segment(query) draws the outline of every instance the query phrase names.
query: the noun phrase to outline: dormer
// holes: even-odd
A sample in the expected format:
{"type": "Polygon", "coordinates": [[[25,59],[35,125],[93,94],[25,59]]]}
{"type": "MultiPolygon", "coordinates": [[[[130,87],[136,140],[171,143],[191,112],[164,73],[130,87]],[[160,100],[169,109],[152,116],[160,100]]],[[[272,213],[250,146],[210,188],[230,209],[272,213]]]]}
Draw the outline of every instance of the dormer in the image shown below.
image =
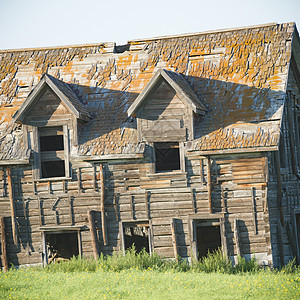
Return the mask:
{"type": "Polygon", "coordinates": [[[193,129],[194,125],[194,114],[198,114],[202,115],[206,113],[206,108],[187,82],[181,74],[161,69],[159,69],[127,111],[128,116],[133,116],[137,118],[138,130],[140,141],[155,142],[175,142],[192,140],[194,137],[193,129]]]}
{"type": "Polygon", "coordinates": [[[184,141],[194,140],[194,122],[195,114],[204,115],[206,111],[205,107],[183,76],[177,73],[160,69],[153,77],[127,111],[128,116],[132,116],[137,118],[137,123],[138,137],[140,142],[145,141],[152,147],[152,160],[153,164],[152,171],[157,173],[164,172],[185,171],[184,154],[184,141]]]}
{"type": "Polygon", "coordinates": [[[90,119],[90,115],[78,98],[69,85],[45,73],[37,85],[29,95],[14,116],[13,119],[16,123],[21,123],[23,127],[25,141],[28,145],[28,148],[33,150],[34,156],[33,160],[36,179],[61,178],[67,178],[70,176],[69,157],[70,147],[77,144],[77,130],[78,122],[85,122],[90,119]]]}

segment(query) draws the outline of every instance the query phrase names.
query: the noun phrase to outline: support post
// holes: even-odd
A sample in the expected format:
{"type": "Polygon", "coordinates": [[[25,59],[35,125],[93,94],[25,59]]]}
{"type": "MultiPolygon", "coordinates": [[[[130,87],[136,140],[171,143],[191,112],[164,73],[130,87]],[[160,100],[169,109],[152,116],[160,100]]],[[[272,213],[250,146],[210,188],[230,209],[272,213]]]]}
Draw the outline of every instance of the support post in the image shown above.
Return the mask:
{"type": "Polygon", "coordinates": [[[178,259],[178,246],[176,232],[176,228],[175,219],[173,218],[171,222],[171,229],[172,237],[172,241],[174,252],[174,256],[177,261],[178,259]]]}
{"type": "Polygon", "coordinates": [[[2,261],[3,269],[4,271],[8,271],[8,262],[7,258],[6,241],[6,232],[5,221],[5,217],[1,217],[0,219],[1,227],[1,243],[2,261]]]}
{"type": "Polygon", "coordinates": [[[16,245],[18,244],[18,236],[16,222],[16,216],[15,205],[13,195],[12,179],[11,170],[12,169],[8,168],[7,169],[8,186],[10,203],[11,213],[12,230],[13,236],[13,240],[16,245]]]}
{"type": "Polygon", "coordinates": [[[146,215],[148,220],[150,219],[149,204],[149,199],[150,193],[147,191],[145,191],[145,199],[146,215]]]}
{"type": "Polygon", "coordinates": [[[93,252],[95,260],[97,260],[99,256],[98,247],[97,238],[97,234],[95,224],[95,217],[94,213],[96,213],[92,210],[91,209],[88,213],[88,217],[90,230],[92,242],[93,252]]]}

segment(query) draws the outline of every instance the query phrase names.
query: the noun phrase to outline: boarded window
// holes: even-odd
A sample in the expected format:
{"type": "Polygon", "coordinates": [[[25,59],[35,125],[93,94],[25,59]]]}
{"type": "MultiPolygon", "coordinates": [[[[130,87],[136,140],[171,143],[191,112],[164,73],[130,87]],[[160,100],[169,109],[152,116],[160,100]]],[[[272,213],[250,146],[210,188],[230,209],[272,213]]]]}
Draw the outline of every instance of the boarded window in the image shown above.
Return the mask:
{"type": "Polygon", "coordinates": [[[156,172],[163,172],[176,170],[180,170],[180,160],[179,143],[177,142],[156,142],[158,143],[154,143],[155,155],[155,168],[156,172]]]}

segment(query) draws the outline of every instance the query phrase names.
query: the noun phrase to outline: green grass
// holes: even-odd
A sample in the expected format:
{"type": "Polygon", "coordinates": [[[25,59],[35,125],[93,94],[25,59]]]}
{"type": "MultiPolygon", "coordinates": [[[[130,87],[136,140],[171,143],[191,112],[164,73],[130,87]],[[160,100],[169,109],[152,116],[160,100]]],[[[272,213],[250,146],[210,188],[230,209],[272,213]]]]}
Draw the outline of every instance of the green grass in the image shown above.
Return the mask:
{"type": "Polygon", "coordinates": [[[93,272],[89,271],[71,272],[50,272],[45,269],[30,269],[12,270],[6,273],[0,273],[0,299],[7,299],[166,299],[239,299],[244,298],[267,299],[300,299],[300,278],[298,273],[287,274],[282,272],[273,273],[269,271],[261,271],[254,274],[250,273],[238,274],[203,273],[189,272],[146,270],[131,269],[118,272],[99,269],[93,272]]]}
{"type": "Polygon", "coordinates": [[[239,258],[237,266],[233,267],[220,250],[210,254],[205,258],[190,265],[184,260],[173,261],[161,259],[158,255],[150,255],[145,252],[137,253],[134,248],[127,251],[125,256],[118,254],[105,257],[101,256],[98,260],[74,258],[69,261],[49,265],[47,268],[24,268],[19,270],[11,269],[7,272],[0,272],[0,299],[146,299],[239,299],[244,298],[267,299],[300,299],[300,269],[291,262],[283,269],[270,271],[269,269],[261,270],[254,259],[246,262],[243,258],[239,258]]]}

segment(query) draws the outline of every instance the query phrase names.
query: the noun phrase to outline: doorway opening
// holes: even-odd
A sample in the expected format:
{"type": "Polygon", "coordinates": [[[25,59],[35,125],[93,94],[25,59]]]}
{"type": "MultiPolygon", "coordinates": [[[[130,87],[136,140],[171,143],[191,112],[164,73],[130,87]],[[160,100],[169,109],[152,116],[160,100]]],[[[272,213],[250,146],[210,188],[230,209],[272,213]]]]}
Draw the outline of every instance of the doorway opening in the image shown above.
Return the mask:
{"type": "Polygon", "coordinates": [[[46,245],[48,261],[47,263],[49,263],[62,260],[66,260],[79,255],[78,233],[76,232],[62,233],[55,233],[51,232],[53,233],[46,233],[45,236],[46,245]]]}
{"type": "Polygon", "coordinates": [[[130,248],[134,246],[137,252],[138,253],[145,249],[146,252],[150,253],[150,236],[149,223],[136,223],[130,222],[132,223],[123,223],[123,233],[124,249],[125,251],[130,248]]]}
{"type": "Polygon", "coordinates": [[[207,254],[215,251],[222,246],[221,238],[220,225],[220,221],[218,220],[196,220],[195,226],[196,232],[196,242],[197,252],[198,258],[202,258],[207,256],[207,254]]]}

